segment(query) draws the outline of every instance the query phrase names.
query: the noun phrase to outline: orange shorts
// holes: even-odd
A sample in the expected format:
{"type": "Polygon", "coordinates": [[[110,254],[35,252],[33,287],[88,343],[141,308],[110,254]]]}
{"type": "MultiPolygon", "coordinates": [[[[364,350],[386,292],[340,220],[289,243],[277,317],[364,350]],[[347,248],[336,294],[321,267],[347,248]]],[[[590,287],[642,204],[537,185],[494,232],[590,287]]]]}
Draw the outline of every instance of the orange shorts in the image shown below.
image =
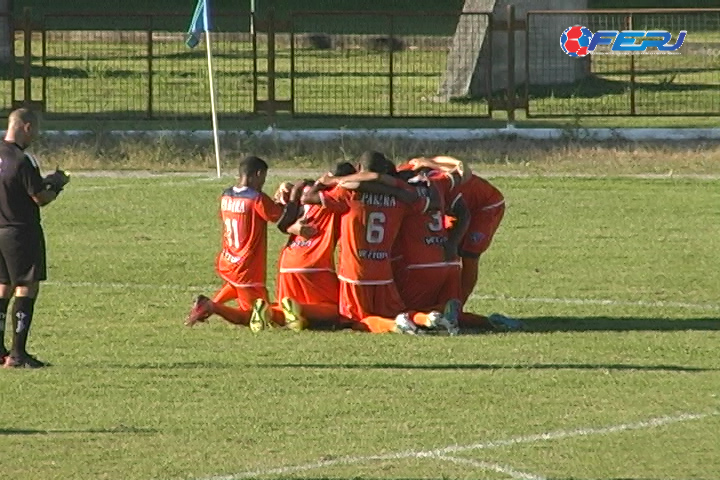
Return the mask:
{"type": "Polygon", "coordinates": [[[256,299],[260,298],[266,301],[269,301],[269,297],[267,289],[265,286],[254,286],[252,287],[235,287],[237,304],[241,310],[252,310],[253,304],[256,299]]]}
{"type": "Polygon", "coordinates": [[[321,271],[317,272],[295,272],[279,273],[277,279],[277,288],[276,292],[278,301],[286,297],[292,298],[301,304],[327,304],[338,305],[339,301],[339,282],[335,273],[330,271],[321,271]]]}
{"type": "Polygon", "coordinates": [[[354,321],[358,321],[370,316],[376,316],[393,319],[399,314],[407,310],[394,282],[381,285],[362,285],[340,281],[340,299],[339,310],[341,315],[354,321]]]}
{"type": "Polygon", "coordinates": [[[460,249],[460,257],[478,258],[488,249],[497,230],[504,216],[505,208],[504,204],[499,206],[473,214],[469,227],[467,232],[461,241],[460,249]]]}
{"type": "Polygon", "coordinates": [[[452,299],[460,299],[461,271],[460,264],[451,266],[416,268],[398,268],[395,272],[395,281],[401,297],[405,304],[411,309],[426,312],[433,310],[442,310],[447,302],[452,299]]]}

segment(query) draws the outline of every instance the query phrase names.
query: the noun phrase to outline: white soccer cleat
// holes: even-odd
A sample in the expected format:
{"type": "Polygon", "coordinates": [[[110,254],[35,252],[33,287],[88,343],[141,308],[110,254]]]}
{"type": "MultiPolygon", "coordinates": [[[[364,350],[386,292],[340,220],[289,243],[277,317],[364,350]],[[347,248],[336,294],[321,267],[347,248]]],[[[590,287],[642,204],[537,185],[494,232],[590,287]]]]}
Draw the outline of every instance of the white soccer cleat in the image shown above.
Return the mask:
{"type": "Polygon", "coordinates": [[[422,333],[414,322],[410,319],[409,314],[405,313],[401,313],[396,317],[395,322],[395,333],[415,335],[418,335],[422,333]]]}
{"type": "Polygon", "coordinates": [[[435,311],[429,313],[428,318],[431,328],[436,329],[442,329],[447,331],[449,335],[454,336],[459,335],[459,327],[457,321],[457,313],[450,312],[449,316],[447,306],[445,314],[435,311]]]}

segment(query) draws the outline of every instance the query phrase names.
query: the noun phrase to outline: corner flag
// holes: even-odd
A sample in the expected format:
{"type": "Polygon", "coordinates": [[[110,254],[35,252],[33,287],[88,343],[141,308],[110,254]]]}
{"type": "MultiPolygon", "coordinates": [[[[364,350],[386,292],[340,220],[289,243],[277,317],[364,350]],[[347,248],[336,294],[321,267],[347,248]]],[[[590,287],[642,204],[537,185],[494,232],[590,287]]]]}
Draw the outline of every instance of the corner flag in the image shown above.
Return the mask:
{"type": "Polygon", "coordinates": [[[200,42],[201,34],[205,32],[205,41],[207,54],[211,109],[217,176],[221,178],[220,152],[216,104],[216,94],[213,73],[213,68],[211,42],[211,25],[209,19],[210,0],[198,0],[187,34],[186,45],[190,48],[195,48],[200,42]]]}
{"type": "Polygon", "coordinates": [[[209,0],[198,0],[198,2],[191,21],[187,34],[186,43],[189,48],[194,48],[199,44],[201,33],[210,31],[209,15],[208,12],[209,8],[208,4],[209,0]]]}

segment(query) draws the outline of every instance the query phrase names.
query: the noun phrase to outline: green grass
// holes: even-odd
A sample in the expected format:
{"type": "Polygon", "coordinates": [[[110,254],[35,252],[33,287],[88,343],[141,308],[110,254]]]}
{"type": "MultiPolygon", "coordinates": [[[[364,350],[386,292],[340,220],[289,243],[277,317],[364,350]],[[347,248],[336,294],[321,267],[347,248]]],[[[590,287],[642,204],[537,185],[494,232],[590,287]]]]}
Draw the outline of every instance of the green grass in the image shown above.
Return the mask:
{"type": "MultiPolygon", "coordinates": [[[[509,202],[506,218],[482,264],[482,276],[470,309],[480,312],[500,311],[527,321],[529,333],[418,338],[339,332],[271,332],[257,336],[216,319],[191,330],[181,326],[192,296],[220,286],[212,268],[218,245],[217,198],[230,178],[164,177],[152,179],[76,177],[58,201],[43,211],[49,246],[50,281],[42,289],[31,340],[32,350],[56,365],[44,371],[0,371],[0,386],[6,406],[0,424],[0,464],[7,478],[44,479],[50,478],[148,480],[205,478],[334,459],[475,444],[562,430],[630,424],[665,416],[719,411],[718,302],[719,241],[715,229],[720,198],[717,180],[614,178],[494,177],[509,202]],[[605,304],[576,302],[572,300],[608,300],[605,304]]],[[[549,479],[712,479],[720,471],[718,415],[651,428],[533,441],[451,453],[455,458],[498,465],[549,479]]],[[[403,458],[340,464],[304,471],[271,474],[263,478],[506,479],[509,475],[431,458],[403,458]]],[[[271,228],[268,271],[273,272],[282,237],[271,228]]],[[[267,189],[274,188],[283,176],[270,176],[267,189]]]]}

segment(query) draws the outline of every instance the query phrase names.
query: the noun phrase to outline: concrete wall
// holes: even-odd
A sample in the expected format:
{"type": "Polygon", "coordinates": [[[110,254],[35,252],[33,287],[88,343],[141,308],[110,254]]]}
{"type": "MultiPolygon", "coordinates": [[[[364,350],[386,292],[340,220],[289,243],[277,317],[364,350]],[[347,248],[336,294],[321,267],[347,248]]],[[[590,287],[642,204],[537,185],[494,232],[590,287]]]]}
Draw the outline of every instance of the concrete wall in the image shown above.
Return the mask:
{"type": "MultiPolygon", "coordinates": [[[[448,57],[446,70],[438,94],[438,101],[453,98],[485,96],[489,88],[493,92],[507,88],[508,76],[508,58],[509,36],[507,31],[496,29],[490,38],[486,17],[465,15],[460,18],[448,57]]],[[[569,57],[561,50],[559,41],[563,31],[570,26],[586,21],[584,14],[531,15],[526,30],[516,31],[514,35],[515,49],[515,85],[522,85],[528,77],[532,85],[547,85],[572,83],[589,75],[589,57],[582,59],[569,57]],[[529,45],[529,70],[526,60],[529,45]]],[[[588,8],[588,0],[466,0],[464,11],[492,11],[495,21],[507,22],[507,5],[515,5],[515,20],[526,20],[528,10],[579,10],[588,8]]]]}

